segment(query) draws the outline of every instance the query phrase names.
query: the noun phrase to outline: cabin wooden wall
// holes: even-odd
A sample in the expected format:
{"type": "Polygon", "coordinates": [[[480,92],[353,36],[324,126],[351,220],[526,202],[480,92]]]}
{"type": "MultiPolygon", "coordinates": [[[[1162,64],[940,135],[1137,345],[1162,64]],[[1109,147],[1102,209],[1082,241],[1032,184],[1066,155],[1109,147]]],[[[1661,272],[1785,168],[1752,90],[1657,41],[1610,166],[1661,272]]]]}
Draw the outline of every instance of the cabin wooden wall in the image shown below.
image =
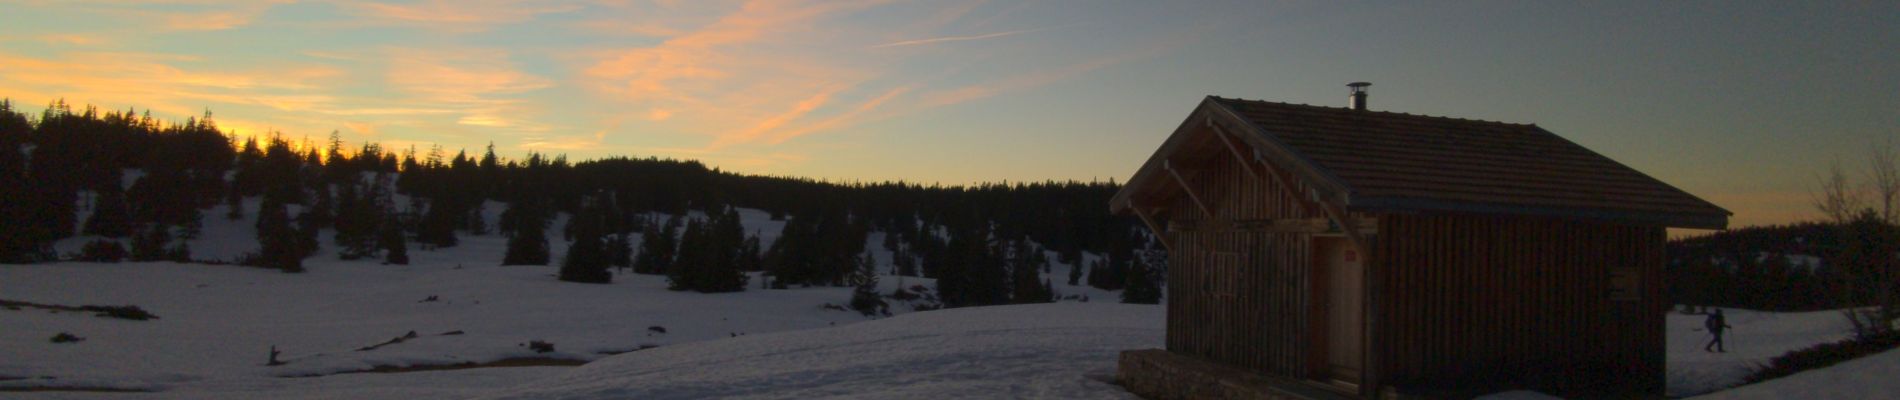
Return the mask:
{"type": "Polygon", "coordinates": [[[1307,234],[1236,230],[1222,225],[1233,221],[1321,217],[1290,194],[1304,192],[1274,186],[1265,176],[1250,175],[1233,156],[1225,151],[1208,153],[1219,157],[1187,162],[1182,175],[1215,215],[1211,218],[1187,196],[1176,197],[1166,213],[1172,246],[1168,271],[1167,350],[1284,376],[1306,376],[1307,311],[1310,242],[1307,234]]]}
{"type": "Polygon", "coordinates": [[[1434,215],[1393,215],[1380,218],[1378,255],[1382,294],[1378,299],[1382,330],[1376,339],[1384,383],[1421,391],[1436,388],[1531,387],[1561,392],[1662,393],[1664,377],[1664,318],[1667,307],[1661,295],[1665,234],[1664,228],[1524,217],[1434,215]],[[1633,300],[1614,300],[1610,297],[1612,268],[1627,268],[1639,283],[1633,300]]]}

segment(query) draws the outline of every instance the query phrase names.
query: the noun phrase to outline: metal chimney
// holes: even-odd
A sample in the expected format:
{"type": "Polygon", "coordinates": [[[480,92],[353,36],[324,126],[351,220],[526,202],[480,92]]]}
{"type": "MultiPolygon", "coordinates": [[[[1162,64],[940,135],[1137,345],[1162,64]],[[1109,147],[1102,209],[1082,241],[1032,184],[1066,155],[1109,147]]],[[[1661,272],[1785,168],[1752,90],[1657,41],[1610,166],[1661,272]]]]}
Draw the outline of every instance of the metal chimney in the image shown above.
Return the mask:
{"type": "Polygon", "coordinates": [[[1367,98],[1368,94],[1367,89],[1371,84],[1367,82],[1355,82],[1347,84],[1350,89],[1349,102],[1350,108],[1354,110],[1367,110],[1367,98]]]}

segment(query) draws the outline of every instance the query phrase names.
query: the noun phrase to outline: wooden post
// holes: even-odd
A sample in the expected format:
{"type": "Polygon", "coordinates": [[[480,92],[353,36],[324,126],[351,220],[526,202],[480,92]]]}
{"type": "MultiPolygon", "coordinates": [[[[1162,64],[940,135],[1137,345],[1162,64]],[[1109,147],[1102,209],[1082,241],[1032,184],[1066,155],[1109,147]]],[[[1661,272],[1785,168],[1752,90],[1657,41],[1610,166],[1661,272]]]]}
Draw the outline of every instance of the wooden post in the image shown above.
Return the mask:
{"type": "Polygon", "coordinates": [[[1171,255],[1173,251],[1172,244],[1165,231],[1159,228],[1150,215],[1132,202],[1132,198],[1126,202],[1128,207],[1160,241],[1164,247],[1171,255]]]}
{"type": "Polygon", "coordinates": [[[1186,193],[1196,206],[1203,211],[1206,216],[1211,220],[1215,218],[1215,216],[1194,190],[1172,165],[1171,160],[1164,160],[1164,169],[1167,170],[1172,177],[1186,193]]]}
{"type": "Polygon", "coordinates": [[[1238,147],[1223,129],[1222,129],[1209,118],[1208,124],[1213,133],[1229,150],[1231,155],[1234,156],[1248,175],[1257,180],[1261,178],[1261,174],[1256,171],[1247,158],[1241,152],[1238,147]]]}

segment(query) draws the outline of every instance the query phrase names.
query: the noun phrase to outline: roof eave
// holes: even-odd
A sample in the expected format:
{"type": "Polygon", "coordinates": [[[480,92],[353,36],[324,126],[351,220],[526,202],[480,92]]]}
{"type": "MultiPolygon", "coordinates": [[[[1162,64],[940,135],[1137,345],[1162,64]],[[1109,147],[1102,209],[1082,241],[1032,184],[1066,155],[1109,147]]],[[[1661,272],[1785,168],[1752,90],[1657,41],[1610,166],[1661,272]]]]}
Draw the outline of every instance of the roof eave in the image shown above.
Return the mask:
{"type": "Polygon", "coordinates": [[[1483,203],[1417,198],[1372,197],[1368,198],[1353,198],[1348,208],[1354,211],[1377,212],[1448,212],[1498,215],[1531,216],[1591,220],[1626,224],[1678,228],[1718,230],[1727,228],[1729,215],[1727,211],[1717,208],[1704,212],[1668,212],[1504,204],[1483,203]]]}
{"type": "Polygon", "coordinates": [[[1110,210],[1112,214],[1123,215],[1130,210],[1136,197],[1145,191],[1154,190],[1155,181],[1161,176],[1167,160],[1187,138],[1188,133],[1195,129],[1198,121],[1205,117],[1204,110],[1214,103],[1215,96],[1206,96],[1189,115],[1167,138],[1164,142],[1124,184],[1122,188],[1110,198],[1110,210]]]}

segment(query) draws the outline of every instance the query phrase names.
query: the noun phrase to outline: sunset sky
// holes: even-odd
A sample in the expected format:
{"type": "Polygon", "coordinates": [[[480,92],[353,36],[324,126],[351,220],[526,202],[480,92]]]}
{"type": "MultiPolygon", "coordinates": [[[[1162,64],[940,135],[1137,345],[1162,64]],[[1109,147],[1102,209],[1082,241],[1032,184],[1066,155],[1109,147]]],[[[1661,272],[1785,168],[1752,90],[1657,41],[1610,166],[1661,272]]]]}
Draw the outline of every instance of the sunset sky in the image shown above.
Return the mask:
{"type": "Polygon", "coordinates": [[[1830,160],[1840,159],[1859,172],[1870,146],[1900,135],[1900,2],[1481,2],[1361,4],[1338,2],[1038,1],[582,1],[0,0],[0,96],[35,114],[53,99],[120,110],[134,107],[174,121],[212,110],[220,126],[246,136],[276,130],[291,138],[320,139],[337,130],[345,142],[471,150],[493,143],[505,157],[540,151],[582,159],[617,155],[691,158],[732,171],[845,180],[903,180],[952,184],[988,181],[1126,179],[1204,95],[1343,106],[1348,81],[1371,81],[1371,109],[1536,124],[1736,212],[1734,226],[1813,219],[1809,191],[1830,160]]]}

